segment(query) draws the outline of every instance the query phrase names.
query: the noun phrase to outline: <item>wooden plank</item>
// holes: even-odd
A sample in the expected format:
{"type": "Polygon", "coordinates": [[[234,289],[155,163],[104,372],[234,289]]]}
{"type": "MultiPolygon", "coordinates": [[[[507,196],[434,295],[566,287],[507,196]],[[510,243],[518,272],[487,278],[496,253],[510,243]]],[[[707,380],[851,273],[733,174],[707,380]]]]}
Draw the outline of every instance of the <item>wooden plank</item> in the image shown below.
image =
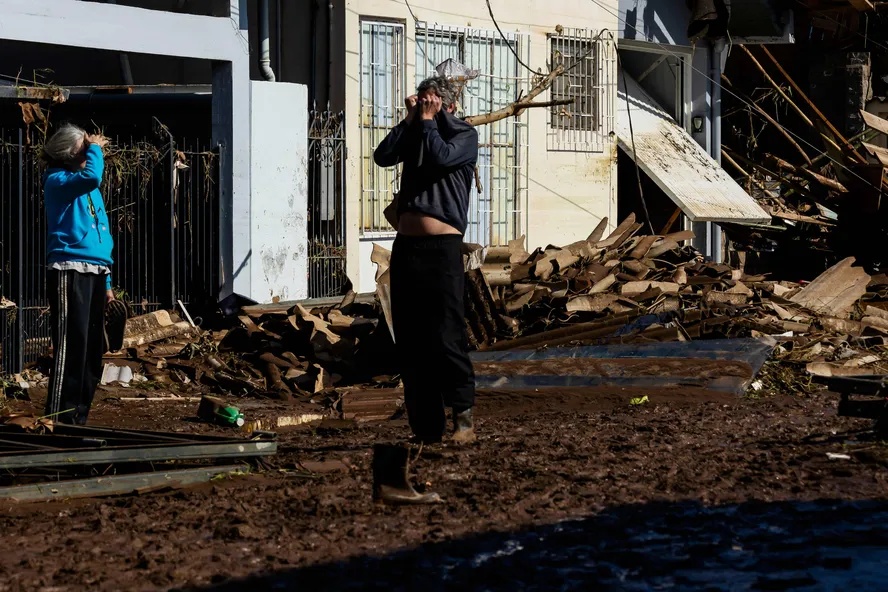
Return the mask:
{"type": "MultiPolygon", "coordinates": [[[[295,305],[299,304],[310,310],[314,308],[324,308],[338,305],[343,299],[342,295],[333,297],[308,299],[293,301],[284,301],[276,303],[263,304],[246,306],[241,309],[242,313],[254,317],[265,315],[286,315],[295,305]]],[[[375,293],[362,293],[356,295],[354,299],[354,303],[365,304],[374,304],[376,296],[375,293]]]]}
{"type": "Polygon", "coordinates": [[[796,294],[789,300],[819,314],[840,318],[847,318],[853,306],[866,292],[870,277],[861,267],[852,267],[855,261],[854,257],[849,257],[833,266],[796,294]]]}
{"type": "Polygon", "coordinates": [[[863,142],[862,146],[884,166],[888,166],[888,149],[883,148],[875,145],[863,142]]]}
{"type": "Polygon", "coordinates": [[[864,110],[860,110],[861,116],[863,117],[865,124],[871,128],[884,134],[888,135],[888,120],[882,118],[874,114],[868,112],[864,110]]]}

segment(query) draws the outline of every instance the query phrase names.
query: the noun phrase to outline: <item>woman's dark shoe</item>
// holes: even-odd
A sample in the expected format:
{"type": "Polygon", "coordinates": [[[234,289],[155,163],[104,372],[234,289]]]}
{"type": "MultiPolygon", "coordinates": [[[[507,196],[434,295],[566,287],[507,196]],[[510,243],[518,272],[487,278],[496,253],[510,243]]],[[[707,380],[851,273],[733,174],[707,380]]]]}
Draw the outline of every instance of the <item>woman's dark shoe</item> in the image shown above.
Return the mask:
{"type": "Polygon", "coordinates": [[[470,443],[476,441],[476,436],[474,430],[472,407],[461,412],[453,411],[454,432],[453,437],[453,441],[457,443],[470,443]]]}
{"type": "Polygon", "coordinates": [[[126,322],[129,316],[129,311],[127,306],[123,301],[115,299],[108,302],[105,307],[105,339],[106,351],[110,352],[119,351],[123,345],[126,322]]]}

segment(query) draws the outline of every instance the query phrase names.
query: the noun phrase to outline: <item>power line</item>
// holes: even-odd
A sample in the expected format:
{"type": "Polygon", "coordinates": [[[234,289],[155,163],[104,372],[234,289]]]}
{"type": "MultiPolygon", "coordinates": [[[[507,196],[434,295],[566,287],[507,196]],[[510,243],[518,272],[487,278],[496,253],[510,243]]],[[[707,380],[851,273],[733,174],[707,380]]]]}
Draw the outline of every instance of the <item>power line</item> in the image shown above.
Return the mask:
{"type": "Polygon", "coordinates": [[[486,0],[486,3],[491,19],[495,26],[501,37],[515,57],[519,64],[534,75],[538,75],[540,73],[529,66],[522,60],[517,51],[512,45],[511,41],[507,38],[501,29],[496,19],[491,6],[490,0],[486,0]]]}
{"type": "MultiPolygon", "coordinates": [[[[717,86],[724,92],[731,95],[751,109],[753,109],[754,105],[739,95],[712,78],[705,72],[695,67],[690,63],[690,68],[717,86]]],[[[827,158],[830,162],[843,169],[867,185],[877,190],[881,189],[843,163],[827,155],[827,158]]],[[[638,33],[644,34],[640,29],[629,23],[617,13],[613,12],[609,7],[596,0],[589,0],[606,12],[617,18],[618,21],[634,30],[638,33]]],[[[821,151],[818,147],[812,144],[805,139],[788,128],[778,123],[778,126],[787,133],[814,150],[820,153],[821,151]]],[[[651,43],[659,47],[666,53],[675,58],[680,60],[684,57],[672,51],[671,51],[668,46],[652,40],[651,43]]]]}
{"type": "Polygon", "coordinates": [[[409,2],[409,0],[404,0],[410,14],[414,20],[415,24],[416,23],[420,22],[413,11],[411,6],[409,2]]]}

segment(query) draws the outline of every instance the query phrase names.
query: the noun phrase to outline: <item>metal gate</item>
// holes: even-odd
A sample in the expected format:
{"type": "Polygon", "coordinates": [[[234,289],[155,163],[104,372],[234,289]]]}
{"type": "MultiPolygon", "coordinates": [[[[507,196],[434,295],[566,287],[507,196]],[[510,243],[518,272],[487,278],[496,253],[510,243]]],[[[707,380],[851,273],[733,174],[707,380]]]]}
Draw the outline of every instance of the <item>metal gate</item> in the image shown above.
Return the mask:
{"type": "Polygon", "coordinates": [[[308,148],[309,209],[308,214],[309,298],[321,298],[342,294],[349,282],[346,274],[345,177],[345,156],[344,113],[312,111],[309,118],[308,148]]]}
{"type": "MultiPolygon", "coordinates": [[[[162,126],[157,127],[155,136],[141,139],[115,137],[106,153],[102,192],[115,242],[112,281],[118,296],[129,302],[136,314],[175,306],[176,299],[188,303],[215,302],[219,287],[219,247],[218,152],[198,140],[176,139],[162,126]]],[[[20,372],[26,364],[51,351],[48,299],[46,292],[46,226],[42,185],[43,166],[38,158],[41,139],[37,133],[20,130],[0,130],[0,295],[0,374],[20,372]]]]}

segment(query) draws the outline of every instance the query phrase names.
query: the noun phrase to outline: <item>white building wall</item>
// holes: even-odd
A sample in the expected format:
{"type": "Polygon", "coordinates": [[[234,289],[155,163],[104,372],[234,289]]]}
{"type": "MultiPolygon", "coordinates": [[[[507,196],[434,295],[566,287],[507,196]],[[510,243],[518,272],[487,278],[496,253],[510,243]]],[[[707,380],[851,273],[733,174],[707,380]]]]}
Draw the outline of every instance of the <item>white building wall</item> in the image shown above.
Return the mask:
{"type": "Polygon", "coordinates": [[[307,89],[305,85],[252,81],[251,86],[251,220],[251,292],[248,296],[261,303],[302,299],[308,297],[307,223],[308,201],[307,154],[308,148],[307,89]]]}
{"type": "MultiPolygon", "coordinates": [[[[583,152],[553,151],[548,150],[550,110],[543,107],[526,111],[525,202],[521,206],[523,220],[517,234],[527,234],[528,247],[562,244],[585,238],[603,217],[608,217],[612,225],[616,223],[616,143],[609,135],[613,113],[603,114],[602,120],[610,129],[600,129],[605,138],[600,150],[583,152]]],[[[373,241],[390,248],[391,236],[365,233],[362,229],[361,194],[363,167],[375,165],[362,160],[361,49],[361,18],[403,23],[406,35],[403,76],[405,93],[413,93],[416,77],[416,19],[429,25],[496,30],[484,3],[473,0],[411,0],[412,15],[405,3],[386,0],[348,0],[345,14],[346,132],[348,154],[347,171],[347,271],[356,287],[363,292],[373,288],[374,267],[369,260],[373,241]]],[[[585,0],[567,0],[558,3],[524,2],[518,11],[515,3],[507,0],[491,0],[492,8],[499,24],[505,33],[519,32],[529,36],[529,65],[545,72],[550,53],[548,37],[558,26],[594,31],[617,31],[617,0],[609,0],[607,10],[585,0]]],[[[607,65],[612,82],[616,75],[615,62],[607,65]]],[[[613,106],[615,98],[615,88],[612,96],[601,103],[613,106]]],[[[548,100],[549,92],[539,95],[538,100],[548,100]]]]}

